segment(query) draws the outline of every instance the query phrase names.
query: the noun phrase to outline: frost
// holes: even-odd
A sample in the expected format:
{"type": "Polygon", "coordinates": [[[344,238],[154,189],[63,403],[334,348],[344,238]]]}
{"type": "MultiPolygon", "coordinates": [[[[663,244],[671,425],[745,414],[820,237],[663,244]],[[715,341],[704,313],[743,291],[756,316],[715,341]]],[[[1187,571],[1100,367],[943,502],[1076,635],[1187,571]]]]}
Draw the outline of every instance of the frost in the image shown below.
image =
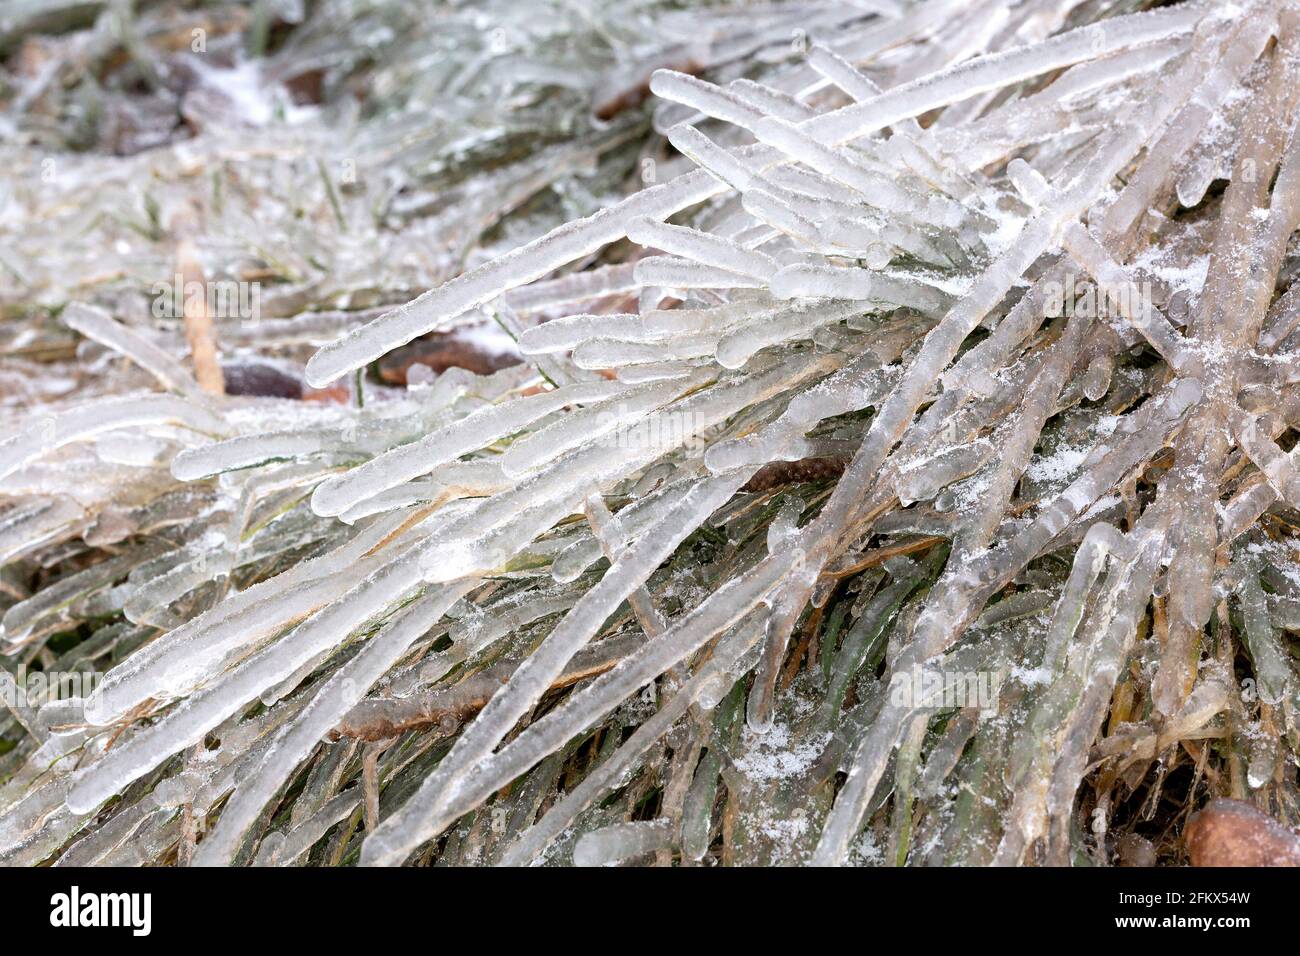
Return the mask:
{"type": "Polygon", "coordinates": [[[817,739],[796,742],[788,728],[778,723],[765,733],[760,735],[746,729],[743,744],[744,753],[733,761],[735,768],[754,781],[763,782],[793,778],[807,771],[822,752],[826,743],[830,738],[829,734],[817,739]]]}

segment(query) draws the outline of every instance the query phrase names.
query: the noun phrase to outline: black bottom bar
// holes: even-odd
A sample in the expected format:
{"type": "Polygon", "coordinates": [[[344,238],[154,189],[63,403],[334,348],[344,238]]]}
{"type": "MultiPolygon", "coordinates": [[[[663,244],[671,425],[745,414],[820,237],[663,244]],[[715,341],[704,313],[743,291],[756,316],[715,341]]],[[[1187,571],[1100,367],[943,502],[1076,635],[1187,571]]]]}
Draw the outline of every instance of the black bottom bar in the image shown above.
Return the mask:
{"type": "Polygon", "coordinates": [[[630,931],[663,945],[689,925],[715,925],[729,941],[753,934],[757,940],[777,929],[810,933],[821,942],[825,934],[843,934],[866,945],[875,926],[941,946],[961,942],[1059,939],[1062,931],[1081,941],[1097,933],[1196,933],[1216,941],[1254,930],[1282,930],[1293,925],[1295,889],[1292,871],[1155,869],[973,871],[969,870],[788,870],[774,871],[554,870],[502,871],[468,870],[40,870],[0,871],[0,907],[7,939],[38,933],[54,945],[83,945],[95,937],[125,946],[178,944],[284,946],[396,945],[407,939],[430,946],[455,945],[472,926],[479,943],[495,950],[514,942],[567,946],[585,940],[609,948],[630,931]]]}

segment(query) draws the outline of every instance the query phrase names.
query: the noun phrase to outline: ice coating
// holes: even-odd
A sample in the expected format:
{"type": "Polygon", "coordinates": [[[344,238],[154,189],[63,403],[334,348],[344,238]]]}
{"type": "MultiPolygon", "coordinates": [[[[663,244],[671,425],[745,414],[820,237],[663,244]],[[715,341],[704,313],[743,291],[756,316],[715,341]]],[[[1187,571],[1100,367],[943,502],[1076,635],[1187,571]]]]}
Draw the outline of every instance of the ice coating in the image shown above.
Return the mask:
{"type": "MultiPolygon", "coordinates": [[[[1300,692],[1284,636],[1300,619],[1300,578],[1288,510],[1300,506],[1296,227],[1300,227],[1300,15],[1293,2],[1181,3],[1092,21],[1077,3],[937,2],[623,9],[599,1],[556,21],[574,69],[511,31],[489,42],[467,12],[449,11],[459,68],[445,75],[394,56],[376,90],[403,105],[371,114],[273,103],[205,73],[193,138],[112,158],[84,150],[43,187],[5,193],[4,267],[34,304],[0,290],[14,334],[0,374],[1,651],[0,863],[506,864],[652,862],[994,864],[1116,862],[1117,837],[1175,764],[1279,806],[1300,692]],[[194,235],[210,283],[266,273],[260,317],[207,310],[222,361],[246,371],[241,395],[199,391],[189,326],[133,287],[181,234],[194,235]],[[83,695],[44,702],[13,668],[36,662],[49,671],[105,670],[83,695]],[[146,177],[165,201],[144,226],[112,201],[146,177]],[[948,703],[925,683],[948,674],[969,676],[981,699],[948,703]],[[644,27],[635,55],[599,37],[621,15],[644,27]],[[265,141],[252,150],[230,124],[249,122],[265,141]],[[1255,699],[1237,699],[1234,668],[1256,683],[1255,699]],[[85,266],[96,241],[112,287],[85,266]]],[[[14,168],[30,167],[34,115],[18,96],[14,168]]],[[[416,29],[420,16],[401,5],[383,13],[416,29]]]]}

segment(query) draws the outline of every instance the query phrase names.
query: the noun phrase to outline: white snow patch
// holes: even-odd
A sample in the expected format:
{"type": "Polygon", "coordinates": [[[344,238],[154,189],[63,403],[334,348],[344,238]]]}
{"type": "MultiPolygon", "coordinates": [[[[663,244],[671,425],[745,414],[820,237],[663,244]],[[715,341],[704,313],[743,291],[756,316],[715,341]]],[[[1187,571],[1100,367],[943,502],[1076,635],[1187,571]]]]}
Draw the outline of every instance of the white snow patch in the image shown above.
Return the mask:
{"type": "Polygon", "coordinates": [[[283,86],[269,81],[263,74],[262,66],[256,61],[242,62],[231,68],[210,65],[196,57],[192,62],[196,63],[202,82],[229,100],[239,117],[254,126],[267,126],[279,115],[290,124],[300,122],[316,114],[316,108],[296,106],[283,86]]]}
{"type": "Polygon", "coordinates": [[[1048,482],[1060,480],[1070,476],[1080,468],[1088,454],[1088,449],[1075,446],[1065,445],[1056,450],[1054,454],[1047,458],[1040,457],[1035,459],[1026,471],[1033,480],[1048,482]]]}
{"type": "Polygon", "coordinates": [[[771,781],[791,778],[807,771],[821,754],[830,738],[828,733],[796,745],[792,744],[792,737],[789,727],[776,722],[766,734],[754,734],[746,728],[743,739],[745,753],[734,761],[735,768],[753,781],[771,781]]]}

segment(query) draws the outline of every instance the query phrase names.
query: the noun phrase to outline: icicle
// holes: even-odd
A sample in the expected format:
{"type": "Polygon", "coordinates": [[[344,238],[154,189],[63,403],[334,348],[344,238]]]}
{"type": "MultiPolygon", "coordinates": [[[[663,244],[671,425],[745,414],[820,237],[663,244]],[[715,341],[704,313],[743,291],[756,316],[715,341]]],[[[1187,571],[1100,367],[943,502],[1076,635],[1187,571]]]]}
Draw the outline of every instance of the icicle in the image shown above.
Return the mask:
{"type": "Polygon", "coordinates": [[[29,706],[25,689],[19,687],[7,669],[0,668],[0,702],[4,703],[18,723],[39,743],[44,743],[47,736],[38,725],[35,711],[29,706]]]}
{"type": "Polygon", "coordinates": [[[713,196],[724,188],[710,175],[698,170],[664,185],[654,186],[592,216],[558,228],[540,238],[460,276],[352,332],[319,351],[306,365],[306,378],[318,388],[367,363],[512,288],[526,284],[625,235],[625,223],[632,217],[647,216],[662,219],[713,196]]]}
{"type": "Polygon", "coordinates": [[[215,828],[199,845],[194,865],[209,866],[230,864],[246,832],[261,811],[323,737],[373,686],[423,633],[436,623],[451,605],[473,588],[474,580],[436,588],[401,613],[365,644],[362,650],[331,676],[292,722],[286,725],[263,755],[259,765],[243,778],[226,804],[215,828]]]}
{"type": "MultiPolygon", "coordinates": [[[[0,636],[12,643],[23,642],[43,617],[57,613],[85,594],[110,585],[138,562],[151,556],[152,551],[147,550],[103,561],[83,571],[72,574],[48,586],[31,597],[13,605],[4,613],[0,636]]],[[[152,554],[161,549],[155,544],[152,554]]]]}
{"type": "Polygon", "coordinates": [[[630,292],[636,289],[632,262],[599,267],[551,280],[538,282],[508,291],[500,298],[516,312],[525,313],[535,312],[558,305],[591,300],[600,297],[630,292]]]}
{"type": "Polygon", "coordinates": [[[888,307],[910,306],[926,314],[941,314],[952,304],[952,297],[936,287],[909,277],[862,269],[841,269],[832,267],[795,265],[783,268],[771,281],[772,293],[779,298],[791,298],[816,295],[844,299],[877,301],[888,307]]]}
{"type": "Polygon", "coordinates": [[[684,259],[671,256],[653,256],[639,260],[636,267],[636,279],[641,286],[677,289],[711,289],[762,288],[765,283],[761,279],[699,263],[690,259],[684,259]]]}
{"type": "Polygon", "coordinates": [[[65,308],[60,317],[70,328],[121,353],[158,379],[163,386],[202,403],[206,398],[190,373],[167,353],[132,330],[118,323],[104,310],[89,305],[73,302],[65,308]]]}
{"type": "Polygon", "coordinates": [[[722,183],[734,189],[743,190],[748,188],[753,173],[749,167],[734,155],[716,144],[693,126],[682,124],[671,128],[666,135],[669,141],[677,150],[716,177],[722,183]]]}
{"type": "Polygon", "coordinates": [[[742,101],[765,115],[772,115],[793,122],[800,122],[816,115],[816,111],[792,96],[770,86],[740,77],[727,84],[727,91],[742,101]]]}
{"type": "MultiPolygon", "coordinates": [[[[445,824],[443,807],[456,797],[460,780],[473,772],[481,760],[487,757],[522,713],[546,690],[568,661],[589,639],[599,625],[653,571],[700,522],[730,497],[748,476],[742,472],[711,479],[691,489],[669,514],[665,522],[631,544],[600,581],[575,606],[548,638],[526,659],[503,690],[495,695],[473,723],[464,731],[448,755],[401,811],[384,821],[366,843],[362,853],[367,862],[397,862],[429,833],[438,832],[445,824]]],[[[667,634],[652,646],[668,645],[667,634]]],[[[610,673],[626,672],[627,663],[610,673]]]]}
{"type": "Polygon", "coordinates": [[[1300,471],[1293,463],[1290,456],[1279,448],[1257,418],[1234,407],[1229,413],[1233,431],[1243,451],[1264,474],[1279,498],[1293,505],[1300,501],[1300,471]]]}
{"type": "Polygon", "coordinates": [[[484,447],[569,404],[596,401],[617,393],[621,387],[618,383],[599,382],[573,385],[527,397],[516,402],[485,408],[449,425],[431,432],[423,438],[380,455],[342,475],[328,480],[317,487],[311,499],[312,511],[323,516],[339,515],[358,503],[403,482],[427,473],[437,466],[484,447]]]}
{"type": "Polygon", "coordinates": [[[1176,7],[1118,17],[1072,30],[1038,44],[973,58],[946,69],[898,86],[870,100],[812,119],[802,126],[804,133],[820,143],[835,144],[861,137],[900,121],[981,93],[998,89],[1086,59],[1095,59],[1141,43],[1157,41],[1193,29],[1206,13],[1207,5],[1190,2],[1176,7]]]}
{"type": "Polygon", "coordinates": [[[484,497],[513,488],[513,481],[505,476],[497,460],[451,461],[432,470],[428,478],[403,484],[361,501],[338,516],[341,521],[352,524],[366,517],[423,503],[438,505],[457,497],[484,497]]]}
{"type": "Polygon", "coordinates": [[[85,712],[87,721],[97,726],[108,726],[146,698],[184,693],[207,677],[227,652],[264,637],[324,603],[341,585],[333,576],[367,566],[360,558],[405,523],[406,514],[377,521],[344,546],[319,558],[301,563],[276,577],[257,583],[149,644],[109,671],[88,697],[85,712]]]}
{"type": "Polygon", "coordinates": [[[643,217],[628,222],[628,238],[644,246],[659,249],[666,253],[686,258],[707,266],[760,279],[766,279],[777,270],[777,264],[768,256],[697,230],[667,224],[643,217]]]}
{"type": "Polygon", "coordinates": [[[783,458],[794,460],[804,456],[804,450],[798,443],[812,426],[821,420],[869,406],[881,398],[888,378],[882,374],[880,358],[873,352],[869,352],[805,392],[794,397],[780,417],[755,435],[713,445],[706,452],[705,461],[708,468],[716,474],[747,465],[756,465],[783,458]]]}
{"type": "Polygon", "coordinates": [[[623,433],[628,424],[666,405],[679,396],[707,384],[714,376],[707,370],[688,378],[659,381],[626,389],[609,400],[592,404],[536,431],[526,438],[514,443],[501,459],[499,466],[508,477],[518,477],[587,442],[603,440],[614,443],[627,440],[623,433]]]}
{"type": "Polygon", "coordinates": [[[669,70],[657,70],[651,76],[650,89],[656,95],[668,100],[688,106],[710,116],[749,130],[762,120],[765,113],[746,102],[734,93],[691,75],[669,70]]]}
{"type": "Polygon", "coordinates": [[[79,774],[68,796],[68,806],[78,812],[87,812],[176,752],[198,742],[209,731],[233,715],[263,691],[292,676],[298,668],[337,643],[373,615],[401,600],[421,583],[421,562],[410,559],[418,550],[410,547],[346,592],[337,602],[315,613],[280,640],[245,660],[220,678],[177,705],[163,720],[142,730],[79,774]]]}
{"type": "Polygon", "coordinates": [[[995,446],[986,439],[967,444],[955,446],[940,453],[932,458],[913,463],[900,475],[897,485],[897,492],[904,507],[912,503],[931,499],[945,486],[972,474],[989,461],[996,451],[995,446]]]}
{"type": "Polygon", "coordinates": [[[315,815],[284,833],[281,839],[273,842],[271,837],[265,838],[253,866],[292,866],[334,826],[351,815],[361,800],[354,790],[336,796],[323,806],[315,815]]]}
{"type": "Polygon", "coordinates": [[[802,127],[769,117],[756,126],[755,133],[761,141],[806,164],[815,170],[857,191],[869,204],[888,211],[900,213],[942,228],[957,229],[973,217],[973,213],[952,200],[939,196],[916,193],[847,159],[844,154],[807,137],[802,127]]]}
{"type": "Polygon", "coordinates": [[[712,355],[717,345],[719,335],[715,332],[702,332],[694,334],[687,333],[661,342],[628,342],[610,339],[594,339],[583,343],[574,350],[573,357],[574,364],[581,368],[590,370],[622,367],[641,364],[660,364],[664,361],[677,361],[685,359],[696,359],[712,355]]]}
{"type": "Polygon", "coordinates": [[[716,359],[724,368],[737,369],[745,365],[754,354],[763,348],[797,338],[807,337],[819,327],[863,312],[865,308],[862,302],[808,303],[788,309],[771,311],[758,315],[749,323],[719,338],[716,347],[716,359]]]}
{"type": "Polygon", "coordinates": [[[612,338],[630,341],[641,341],[650,339],[643,326],[641,317],[633,314],[609,314],[605,315],[576,315],[559,318],[525,330],[520,340],[521,351],[527,355],[543,354],[568,350],[594,338],[612,338]]]}
{"type": "Polygon", "coordinates": [[[145,397],[101,400],[65,411],[41,416],[29,422],[0,444],[0,478],[8,477],[29,462],[60,447],[112,430],[159,424],[176,424],[200,433],[219,436],[228,430],[222,420],[203,408],[179,398],[158,395],[145,397]]]}
{"type": "Polygon", "coordinates": [[[610,865],[625,859],[638,857],[671,845],[675,837],[671,821],[664,819],[649,821],[637,821],[612,825],[582,835],[577,842],[574,852],[574,864],[585,867],[610,865]]]}
{"type": "Polygon", "coordinates": [[[693,373],[702,366],[695,360],[676,360],[664,362],[652,362],[623,366],[615,369],[618,381],[631,385],[684,377],[693,373]]]}

